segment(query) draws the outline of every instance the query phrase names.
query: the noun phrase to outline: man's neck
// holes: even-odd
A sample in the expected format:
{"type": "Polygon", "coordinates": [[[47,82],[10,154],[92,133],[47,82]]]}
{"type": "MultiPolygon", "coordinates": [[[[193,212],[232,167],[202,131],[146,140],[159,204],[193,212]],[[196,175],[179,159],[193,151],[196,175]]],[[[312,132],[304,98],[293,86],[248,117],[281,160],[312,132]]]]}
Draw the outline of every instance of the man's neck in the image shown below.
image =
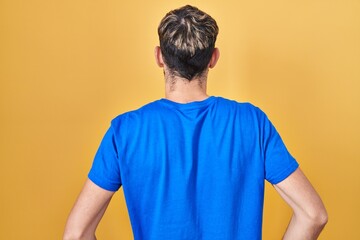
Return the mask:
{"type": "Polygon", "coordinates": [[[198,79],[194,79],[190,81],[186,79],[176,77],[174,78],[166,80],[165,89],[165,93],[166,99],[170,100],[174,102],[183,103],[187,103],[196,101],[200,101],[204,100],[208,98],[206,91],[206,78],[198,79]]]}

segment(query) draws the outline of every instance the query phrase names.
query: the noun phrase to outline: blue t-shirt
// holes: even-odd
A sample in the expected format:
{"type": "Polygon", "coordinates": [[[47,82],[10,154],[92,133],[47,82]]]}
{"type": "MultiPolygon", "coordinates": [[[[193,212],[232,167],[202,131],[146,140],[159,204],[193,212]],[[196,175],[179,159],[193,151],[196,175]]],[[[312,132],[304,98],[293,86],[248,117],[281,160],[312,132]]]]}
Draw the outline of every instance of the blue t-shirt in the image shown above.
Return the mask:
{"type": "Polygon", "coordinates": [[[150,103],[135,111],[125,113],[115,118],[101,143],[88,176],[96,184],[102,188],[111,191],[117,191],[122,185],[135,240],[190,240],[194,239],[211,240],[234,240],[241,239],[252,240],[261,239],[264,190],[264,179],[273,184],[279,183],[297,169],[298,163],[289,153],[275,128],[261,110],[248,103],[240,103],[219,97],[210,97],[203,101],[182,104],[163,99],[150,103]]]}

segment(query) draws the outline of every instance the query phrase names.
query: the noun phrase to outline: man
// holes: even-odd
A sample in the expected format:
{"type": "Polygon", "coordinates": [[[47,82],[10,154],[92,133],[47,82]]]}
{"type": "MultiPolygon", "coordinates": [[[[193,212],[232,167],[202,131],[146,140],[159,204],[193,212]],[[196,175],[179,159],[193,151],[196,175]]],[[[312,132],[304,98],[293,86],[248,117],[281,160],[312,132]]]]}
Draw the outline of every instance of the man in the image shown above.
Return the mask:
{"type": "Polygon", "coordinates": [[[215,46],[218,30],[215,20],[207,14],[192,6],[187,6],[170,12],[162,20],[158,29],[160,47],[155,47],[155,58],[158,65],[164,69],[166,98],[148,104],[137,110],[122,114],[113,120],[102,141],[83,189],[68,219],[63,239],[96,239],[95,231],[115,191],[123,187],[135,239],[143,240],[150,239],[158,240],[204,239],[261,239],[264,187],[264,180],[269,181],[293,210],[293,215],[283,239],[316,239],[327,221],[327,214],[320,198],[300,169],[295,159],[290,155],[276,130],[263,112],[254,106],[207,95],[206,88],[208,71],[215,66],[219,57],[219,51],[215,46]]]}

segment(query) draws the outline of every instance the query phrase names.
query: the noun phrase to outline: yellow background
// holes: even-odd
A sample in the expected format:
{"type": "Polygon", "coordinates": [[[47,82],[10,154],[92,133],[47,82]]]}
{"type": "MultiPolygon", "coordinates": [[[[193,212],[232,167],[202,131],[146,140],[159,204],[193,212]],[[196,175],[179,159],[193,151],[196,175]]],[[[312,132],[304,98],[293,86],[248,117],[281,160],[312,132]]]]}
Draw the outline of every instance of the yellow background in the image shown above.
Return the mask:
{"type": "MultiPolygon", "coordinates": [[[[163,97],[163,84],[162,71],[153,61],[153,50],[157,42],[157,25],[167,11],[189,3],[198,6],[216,19],[220,28],[218,41],[221,57],[216,68],[211,70],[208,85],[209,94],[222,96],[240,101],[249,101],[263,109],[274,123],[288,147],[322,197],[329,213],[329,222],[320,239],[359,239],[360,189],[360,2],[355,0],[321,1],[287,1],[283,0],[265,1],[208,0],[190,1],[154,1],[38,0],[1,0],[0,5],[0,220],[0,239],[60,239],[67,216],[84,181],[99,143],[112,118],[123,112],[137,108],[150,101],[163,97]]],[[[121,189],[115,196],[98,230],[98,239],[133,239],[121,189]]],[[[280,239],[290,217],[290,210],[269,184],[267,185],[264,218],[264,239],[280,239]]]]}

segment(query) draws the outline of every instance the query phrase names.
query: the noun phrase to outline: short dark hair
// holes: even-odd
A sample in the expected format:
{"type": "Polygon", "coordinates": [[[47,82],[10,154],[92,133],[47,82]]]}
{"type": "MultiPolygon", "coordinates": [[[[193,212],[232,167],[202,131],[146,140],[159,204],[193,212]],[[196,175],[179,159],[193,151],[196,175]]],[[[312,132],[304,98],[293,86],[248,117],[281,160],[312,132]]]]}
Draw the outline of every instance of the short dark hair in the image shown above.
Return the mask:
{"type": "Polygon", "coordinates": [[[191,80],[195,77],[201,75],[207,67],[209,63],[213,53],[218,32],[218,27],[216,21],[209,15],[195,7],[188,5],[178,9],[173,10],[166,14],[160,23],[158,30],[161,52],[165,63],[173,75],[191,80]]]}

